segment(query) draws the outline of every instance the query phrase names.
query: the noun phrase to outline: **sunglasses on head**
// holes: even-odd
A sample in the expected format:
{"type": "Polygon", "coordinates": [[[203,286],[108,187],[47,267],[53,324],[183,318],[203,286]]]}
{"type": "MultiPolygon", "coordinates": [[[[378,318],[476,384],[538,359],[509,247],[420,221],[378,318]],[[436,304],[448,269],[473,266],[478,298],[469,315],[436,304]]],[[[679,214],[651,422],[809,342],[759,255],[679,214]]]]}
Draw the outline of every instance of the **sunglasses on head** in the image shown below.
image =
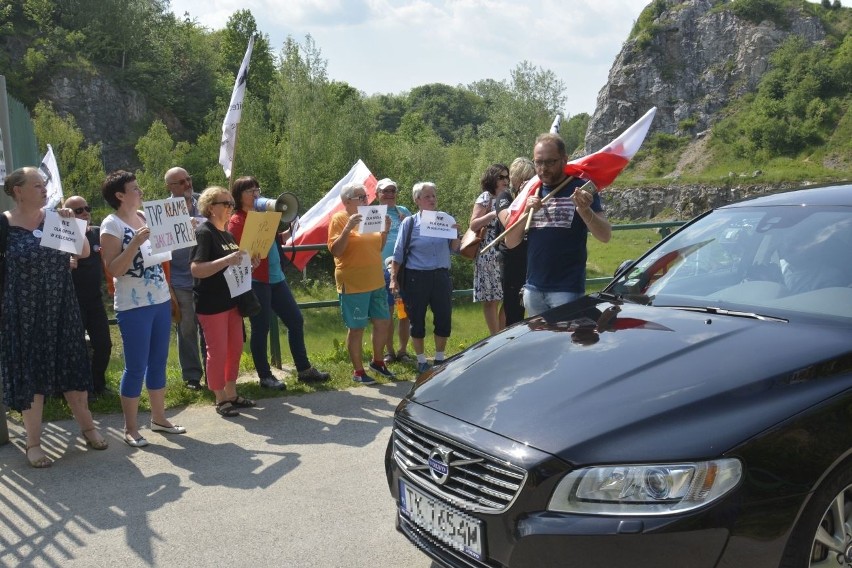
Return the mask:
{"type": "Polygon", "coordinates": [[[77,215],[81,214],[85,211],[86,212],[91,212],[92,210],[91,206],[85,206],[76,208],[72,208],[72,211],[77,215]]]}

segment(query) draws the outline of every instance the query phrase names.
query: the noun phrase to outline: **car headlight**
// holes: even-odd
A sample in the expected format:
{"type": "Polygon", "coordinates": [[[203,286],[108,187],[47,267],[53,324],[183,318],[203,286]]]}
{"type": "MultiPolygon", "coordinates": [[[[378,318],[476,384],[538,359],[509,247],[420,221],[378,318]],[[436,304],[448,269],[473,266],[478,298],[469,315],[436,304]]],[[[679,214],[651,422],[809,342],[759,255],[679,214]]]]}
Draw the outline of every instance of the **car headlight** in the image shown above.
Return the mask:
{"type": "Polygon", "coordinates": [[[573,471],[559,483],[549,503],[548,510],[574,513],[607,515],[663,515],[687,511],[704,506],[718,499],[733,489],[742,477],[742,465],[738,459],[722,459],[695,463],[603,466],[585,468],[573,471]]]}

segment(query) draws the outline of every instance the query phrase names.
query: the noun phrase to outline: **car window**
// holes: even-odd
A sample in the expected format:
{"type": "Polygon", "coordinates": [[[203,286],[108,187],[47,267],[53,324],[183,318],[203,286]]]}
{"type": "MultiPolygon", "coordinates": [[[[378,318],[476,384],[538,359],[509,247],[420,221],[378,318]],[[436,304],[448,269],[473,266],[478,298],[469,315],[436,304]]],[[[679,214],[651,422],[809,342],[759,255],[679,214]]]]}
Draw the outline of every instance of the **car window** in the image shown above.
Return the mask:
{"type": "Polygon", "coordinates": [[[783,312],[796,312],[810,315],[852,318],[852,212],[848,208],[804,207],[740,207],[717,210],[686,226],[645,256],[632,270],[618,278],[607,290],[618,294],[639,296],[656,305],[715,307],[751,311],[784,317],[783,312]]]}

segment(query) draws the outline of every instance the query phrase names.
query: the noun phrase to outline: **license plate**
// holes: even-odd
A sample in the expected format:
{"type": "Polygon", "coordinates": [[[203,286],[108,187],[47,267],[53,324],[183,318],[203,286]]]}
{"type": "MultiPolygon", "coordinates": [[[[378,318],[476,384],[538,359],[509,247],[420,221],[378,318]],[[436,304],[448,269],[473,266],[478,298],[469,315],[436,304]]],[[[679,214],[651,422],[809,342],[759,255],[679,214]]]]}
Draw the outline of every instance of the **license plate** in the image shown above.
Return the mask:
{"type": "Polygon", "coordinates": [[[484,545],[484,534],[482,522],[432,497],[409,485],[403,480],[399,480],[400,492],[400,513],[424,530],[445,544],[477,560],[482,560],[484,545]]]}

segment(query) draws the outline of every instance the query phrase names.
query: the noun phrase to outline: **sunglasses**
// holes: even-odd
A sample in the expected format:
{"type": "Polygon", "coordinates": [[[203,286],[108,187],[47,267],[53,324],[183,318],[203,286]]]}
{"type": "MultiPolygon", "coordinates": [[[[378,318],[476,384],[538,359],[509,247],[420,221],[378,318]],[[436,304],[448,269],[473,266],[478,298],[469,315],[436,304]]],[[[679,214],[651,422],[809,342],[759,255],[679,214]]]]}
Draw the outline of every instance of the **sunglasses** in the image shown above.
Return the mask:
{"type": "Polygon", "coordinates": [[[73,214],[79,215],[83,213],[84,211],[86,212],[90,212],[92,211],[92,207],[87,205],[82,207],[74,208],[71,210],[75,213],[73,214]]]}
{"type": "Polygon", "coordinates": [[[509,180],[510,178],[510,176],[508,175],[500,175],[499,174],[498,179],[503,180],[509,180]]]}
{"type": "Polygon", "coordinates": [[[355,200],[367,202],[367,195],[356,195],[354,196],[349,198],[349,199],[354,201],[355,200]]]}
{"type": "Polygon", "coordinates": [[[212,202],[211,205],[223,205],[227,207],[228,208],[234,208],[235,206],[235,202],[233,201],[215,201],[217,202],[212,202]]]}
{"type": "Polygon", "coordinates": [[[397,193],[397,189],[393,188],[385,188],[380,190],[380,193],[385,194],[393,194],[397,193]]]}

